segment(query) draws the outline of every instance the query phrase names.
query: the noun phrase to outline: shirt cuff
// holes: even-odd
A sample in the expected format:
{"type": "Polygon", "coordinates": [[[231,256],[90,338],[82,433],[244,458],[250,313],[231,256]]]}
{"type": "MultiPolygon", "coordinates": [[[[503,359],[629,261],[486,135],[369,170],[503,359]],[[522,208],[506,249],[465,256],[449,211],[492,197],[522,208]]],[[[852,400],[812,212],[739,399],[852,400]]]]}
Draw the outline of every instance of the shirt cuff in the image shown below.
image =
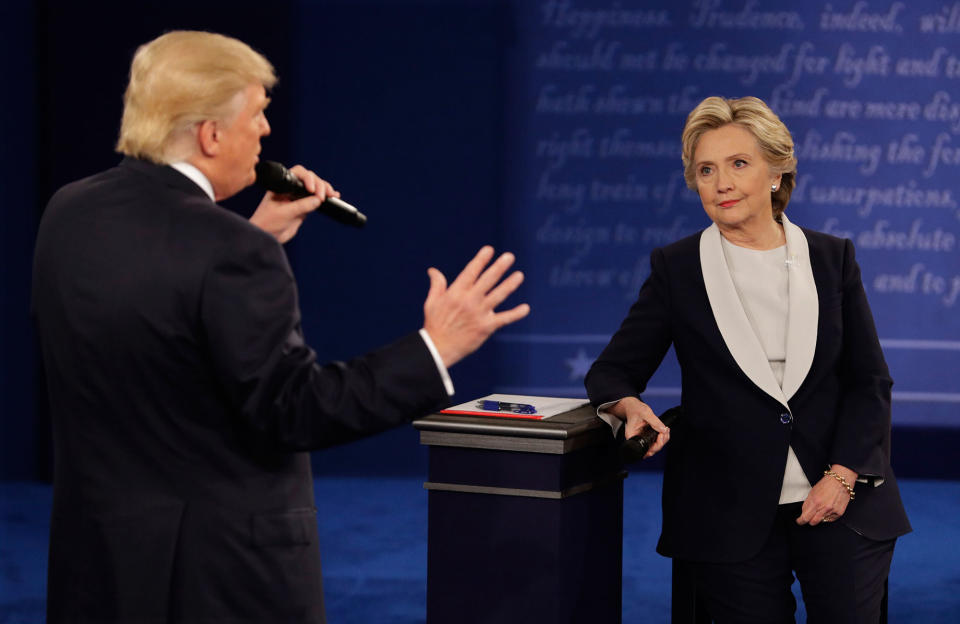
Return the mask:
{"type": "Polygon", "coordinates": [[[441,377],[448,396],[452,397],[454,394],[454,388],[451,377],[449,375],[448,371],[441,358],[438,351],[428,333],[424,328],[420,328],[419,333],[433,358],[441,377]]]}
{"type": "Polygon", "coordinates": [[[597,416],[611,427],[612,432],[615,438],[624,423],[619,417],[605,410],[619,402],[619,400],[615,400],[604,403],[597,407],[597,416]]]}

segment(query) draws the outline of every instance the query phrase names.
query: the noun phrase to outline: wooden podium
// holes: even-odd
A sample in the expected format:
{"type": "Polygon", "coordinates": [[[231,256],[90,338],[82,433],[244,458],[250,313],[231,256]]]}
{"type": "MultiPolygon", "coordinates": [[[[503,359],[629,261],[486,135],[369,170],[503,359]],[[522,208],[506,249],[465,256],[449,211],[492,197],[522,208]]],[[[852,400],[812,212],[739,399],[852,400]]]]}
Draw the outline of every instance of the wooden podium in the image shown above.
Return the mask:
{"type": "Polygon", "coordinates": [[[621,622],[623,477],[610,428],[595,416],[594,408],[586,406],[541,421],[438,413],[412,423],[420,432],[420,442],[429,447],[428,506],[428,561],[427,624],[514,623],[526,624],[588,622],[596,624],[621,622]]]}

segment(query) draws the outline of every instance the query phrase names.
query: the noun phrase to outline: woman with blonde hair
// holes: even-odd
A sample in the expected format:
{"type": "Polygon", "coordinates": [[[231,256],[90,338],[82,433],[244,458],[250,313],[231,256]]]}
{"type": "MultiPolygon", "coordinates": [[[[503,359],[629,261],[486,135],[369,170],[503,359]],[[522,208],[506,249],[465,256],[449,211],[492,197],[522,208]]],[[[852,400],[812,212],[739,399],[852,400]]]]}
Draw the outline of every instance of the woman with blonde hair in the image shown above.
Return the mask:
{"type": "Polygon", "coordinates": [[[796,605],[790,588],[796,574],[801,586],[810,623],[878,622],[896,536],[911,531],[890,465],[890,378],[861,280],[852,242],[793,225],[784,212],[795,184],[796,164],[791,136],[783,123],[760,99],[709,97],[689,114],[682,136],[682,157],[687,185],[698,193],[711,225],[699,233],[653,251],[650,275],[625,320],[590,370],[585,382],[591,400],[615,427],[624,423],[627,438],[650,426],[659,433],[650,455],[667,447],[663,497],[663,529],[657,549],[694,579],[697,592],[715,622],[793,622],[796,605]],[[639,397],[671,345],[675,350],[682,372],[682,418],[669,430],[639,397]]]}

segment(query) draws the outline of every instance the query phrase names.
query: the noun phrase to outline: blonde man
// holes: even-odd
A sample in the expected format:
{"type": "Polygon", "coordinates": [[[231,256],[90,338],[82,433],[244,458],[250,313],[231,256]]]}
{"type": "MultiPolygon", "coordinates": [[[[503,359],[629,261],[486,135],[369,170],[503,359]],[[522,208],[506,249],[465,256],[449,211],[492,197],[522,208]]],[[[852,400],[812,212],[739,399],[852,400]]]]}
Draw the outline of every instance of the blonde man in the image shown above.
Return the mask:
{"type": "Polygon", "coordinates": [[[499,313],[494,310],[523,280],[519,271],[500,281],[514,259],[484,247],[448,289],[442,273],[431,268],[423,328],[374,353],[349,362],[320,366],[302,337],[294,280],[279,243],[293,237],[303,218],[335,190],[303,166],[292,169],[314,195],[294,202],[268,193],[249,222],[215,204],[252,183],[262,137],[271,131],[264,112],[275,76],[269,61],[240,41],[212,33],[172,31],[141,47],[134,56],[117,150],[127,156],[117,167],[63,187],[50,201],[39,228],[34,269],[34,300],[54,423],[55,475],[48,590],[49,623],[257,622],[316,623],[325,621],[308,449],[332,445],[400,424],[449,402],[453,389],[446,369],[480,346],[493,331],[528,314],[526,304],[499,313]]]}

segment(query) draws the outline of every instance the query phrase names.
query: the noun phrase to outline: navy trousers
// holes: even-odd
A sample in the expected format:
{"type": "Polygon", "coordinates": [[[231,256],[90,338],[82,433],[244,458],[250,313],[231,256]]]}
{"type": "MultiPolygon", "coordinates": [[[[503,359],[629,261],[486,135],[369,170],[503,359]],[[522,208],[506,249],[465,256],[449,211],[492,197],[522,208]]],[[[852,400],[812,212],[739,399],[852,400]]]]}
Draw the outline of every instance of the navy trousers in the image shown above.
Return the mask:
{"type": "Polygon", "coordinates": [[[715,624],[783,624],[795,622],[796,602],[791,589],[795,574],[800,584],[809,624],[875,624],[879,621],[881,605],[896,540],[874,541],[861,536],[838,521],[811,526],[798,526],[795,521],[800,514],[802,503],[780,505],[775,523],[761,551],[748,560],[735,563],[678,562],[694,580],[697,593],[715,624]]]}

